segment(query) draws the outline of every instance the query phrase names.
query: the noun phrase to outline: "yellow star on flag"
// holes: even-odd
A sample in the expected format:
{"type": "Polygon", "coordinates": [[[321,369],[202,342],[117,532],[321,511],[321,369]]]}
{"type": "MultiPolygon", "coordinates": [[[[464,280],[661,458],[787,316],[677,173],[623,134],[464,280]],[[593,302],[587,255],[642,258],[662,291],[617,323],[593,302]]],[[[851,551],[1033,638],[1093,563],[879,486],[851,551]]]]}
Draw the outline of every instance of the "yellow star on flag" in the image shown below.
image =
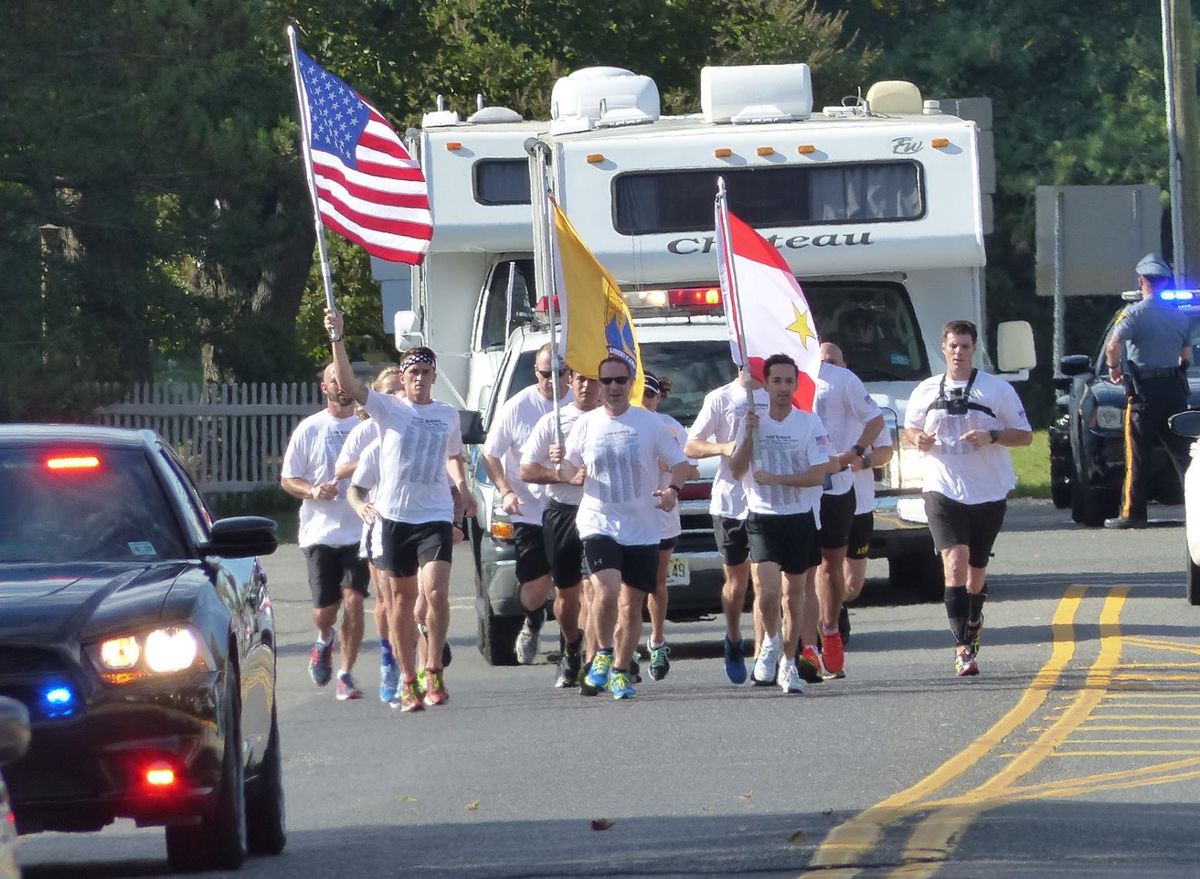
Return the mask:
{"type": "Polygon", "coordinates": [[[816,339],[816,335],[811,328],[809,324],[809,312],[802,312],[793,304],[794,315],[795,315],[793,322],[785,328],[788,331],[794,332],[800,337],[801,345],[806,349],[808,348],[807,341],[808,338],[816,339]]]}

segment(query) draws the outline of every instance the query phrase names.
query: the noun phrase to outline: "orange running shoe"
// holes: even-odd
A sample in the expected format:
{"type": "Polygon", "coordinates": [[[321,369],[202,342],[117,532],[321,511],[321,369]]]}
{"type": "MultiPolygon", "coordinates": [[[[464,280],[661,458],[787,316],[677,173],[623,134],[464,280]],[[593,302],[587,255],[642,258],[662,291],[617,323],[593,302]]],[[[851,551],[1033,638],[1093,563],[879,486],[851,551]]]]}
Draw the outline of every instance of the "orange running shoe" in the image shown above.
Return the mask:
{"type": "Polygon", "coordinates": [[[832,632],[822,632],[822,650],[821,654],[824,666],[828,675],[838,678],[844,677],[844,649],[842,637],[838,631],[832,632]]]}
{"type": "Polygon", "coordinates": [[[823,680],[821,672],[822,665],[820,656],[814,646],[805,646],[797,660],[797,670],[803,680],[807,683],[817,683],[823,680]]]}

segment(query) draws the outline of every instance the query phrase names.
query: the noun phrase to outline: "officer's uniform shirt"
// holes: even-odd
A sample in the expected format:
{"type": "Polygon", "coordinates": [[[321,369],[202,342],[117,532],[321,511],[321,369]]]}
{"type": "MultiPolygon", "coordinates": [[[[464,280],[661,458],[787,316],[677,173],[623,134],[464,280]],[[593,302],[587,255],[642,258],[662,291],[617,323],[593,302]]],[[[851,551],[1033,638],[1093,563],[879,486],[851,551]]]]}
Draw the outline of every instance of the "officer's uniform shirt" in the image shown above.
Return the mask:
{"type": "Polygon", "coordinates": [[[1125,344],[1128,358],[1135,370],[1149,370],[1174,368],[1178,366],[1181,350],[1191,344],[1190,331],[1191,322],[1188,316],[1155,296],[1151,296],[1127,307],[1118,319],[1115,330],[1125,344]]]}
{"type": "MultiPolygon", "coordinates": [[[[1031,431],[1031,427],[1016,392],[1009,383],[991,374],[978,372],[967,400],[991,410],[994,415],[972,408],[964,415],[949,415],[944,408],[930,408],[938,400],[943,376],[935,375],[923,381],[911,395],[906,412],[905,427],[922,431],[935,437],[935,445],[922,456],[923,491],[936,492],[963,504],[977,504],[1003,500],[1017,484],[1008,449],[1000,444],[988,444],[976,449],[960,439],[962,435],[972,429],[999,430],[1010,428],[1031,431]]],[[[945,389],[966,388],[968,382],[945,379],[945,389]]]]}

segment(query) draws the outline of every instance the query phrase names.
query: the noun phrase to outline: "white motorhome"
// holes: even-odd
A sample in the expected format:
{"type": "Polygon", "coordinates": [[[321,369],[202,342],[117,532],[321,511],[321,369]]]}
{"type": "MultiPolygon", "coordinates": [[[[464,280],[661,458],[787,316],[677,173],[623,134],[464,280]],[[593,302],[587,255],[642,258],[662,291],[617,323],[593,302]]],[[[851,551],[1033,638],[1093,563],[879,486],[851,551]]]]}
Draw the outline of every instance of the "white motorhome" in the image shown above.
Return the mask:
{"type": "MultiPolygon", "coordinates": [[[[426,264],[413,272],[376,264],[376,276],[383,280],[385,320],[395,319],[398,346],[420,338],[439,352],[443,398],[470,409],[486,409],[511,332],[531,321],[538,297],[528,164],[542,151],[555,197],[587,244],[636,303],[712,298],[718,285],[712,205],[718,176],[726,180],[730,209],[777,246],[802,284],[822,338],[838,342],[895,429],[902,422],[908,395],[920,380],[943,368],[939,331],[947,320],[966,318],[985,328],[983,232],[990,213],[990,189],[990,135],[974,122],[951,114],[906,82],[876,83],[863,100],[815,112],[806,64],[704,69],[699,114],[662,117],[654,82],[618,68],[589,68],[557,82],[549,120],[531,123],[508,111],[489,107],[464,122],[444,110],[430,115],[412,136],[429,180],[435,232],[426,264]]],[[[892,580],[941,595],[940,563],[933,553],[917,488],[915,452],[903,448],[882,476],[873,556],[890,558],[892,580]]],[[[1032,367],[1032,338],[1026,328],[1002,327],[1001,338],[1017,340],[1000,367],[1015,373],[1032,367]]]]}

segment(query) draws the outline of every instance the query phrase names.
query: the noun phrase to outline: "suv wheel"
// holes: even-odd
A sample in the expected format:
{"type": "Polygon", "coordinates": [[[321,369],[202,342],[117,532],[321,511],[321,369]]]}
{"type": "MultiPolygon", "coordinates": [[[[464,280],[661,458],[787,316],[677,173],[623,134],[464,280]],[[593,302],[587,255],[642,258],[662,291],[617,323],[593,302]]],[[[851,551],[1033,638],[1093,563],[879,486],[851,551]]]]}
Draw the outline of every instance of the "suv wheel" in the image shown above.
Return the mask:
{"type": "Polygon", "coordinates": [[[479,649],[486,662],[494,666],[512,666],[517,664],[515,652],[515,642],[524,620],[522,616],[496,616],[488,605],[485,617],[479,618],[479,649]]]}
{"type": "Polygon", "coordinates": [[[900,554],[889,558],[889,582],[893,587],[910,590],[921,601],[940,601],[944,598],[945,583],[941,556],[930,548],[926,550],[900,554]]]}
{"type": "Polygon", "coordinates": [[[1105,519],[1116,515],[1118,508],[1117,499],[1109,488],[1089,486],[1081,480],[1077,479],[1073,487],[1071,500],[1073,521],[1088,527],[1101,527],[1105,519]]]}

